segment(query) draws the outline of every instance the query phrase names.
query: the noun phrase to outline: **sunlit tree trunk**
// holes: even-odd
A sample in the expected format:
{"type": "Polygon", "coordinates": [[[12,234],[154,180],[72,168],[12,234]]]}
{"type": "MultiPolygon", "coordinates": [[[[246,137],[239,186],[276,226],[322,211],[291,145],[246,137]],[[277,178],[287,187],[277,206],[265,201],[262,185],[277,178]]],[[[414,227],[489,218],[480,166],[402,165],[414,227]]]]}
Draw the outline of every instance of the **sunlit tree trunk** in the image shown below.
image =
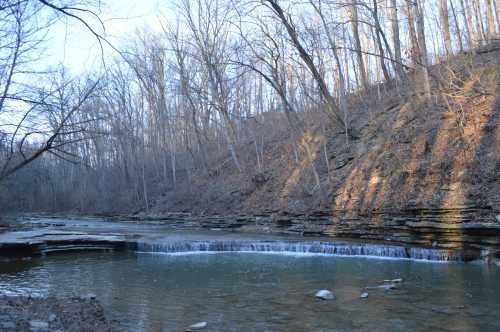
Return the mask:
{"type": "Polygon", "coordinates": [[[466,32],[467,38],[467,44],[469,48],[472,48],[476,46],[476,40],[474,32],[474,27],[472,21],[472,14],[470,8],[469,0],[460,0],[460,4],[461,8],[462,18],[465,23],[466,32]]]}
{"type": "Polygon", "coordinates": [[[417,0],[417,1],[413,9],[417,27],[418,43],[418,47],[420,63],[422,70],[425,93],[427,101],[430,102],[431,98],[430,80],[428,70],[428,66],[429,66],[425,32],[424,13],[423,0],[417,0]]]}
{"type": "Polygon", "coordinates": [[[449,20],[448,6],[447,1],[449,0],[439,0],[439,11],[440,15],[441,27],[443,38],[446,54],[446,55],[450,56],[449,55],[453,54],[451,39],[449,20]]]}
{"type": "Polygon", "coordinates": [[[497,29],[497,33],[500,33],[500,2],[498,0],[494,0],[494,4],[493,2],[496,12],[496,19],[497,29]]]}
{"type": "MultiPolygon", "coordinates": [[[[376,41],[379,51],[379,63],[385,80],[388,81],[390,80],[390,76],[389,71],[386,65],[385,53],[381,35],[382,29],[379,19],[378,9],[378,5],[377,0],[373,0],[373,6],[372,11],[375,24],[374,30],[375,30],[376,41]]],[[[389,53],[391,49],[387,49],[389,53]]]]}
{"type": "Polygon", "coordinates": [[[489,41],[493,38],[495,33],[494,8],[493,0],[485,0],[486,21],[487,33],[487,40],[489,41]]]}
{"type": "Polygon", "coordinates": [[[485,32],[483,23],[480,5],[480,0],[469,0],[472,1],[473,14],[473,16],[475,20],[476,30],[476,40],[478,40],[480,45],[484,44],[486,37],[486,32],[485,32]]]}
{"type": "Polygon", "coordinates": [[[396,72],[401,80],[404,76],[404,72],[402,64],[402,57],[400,36],[400,32],[398,15],[398,11],[397,0],[391,0],[391,4],[389,8],[390,21],[391,21],[392,40],[394,49],[394,53],[396,64],[395,63],[396,72]]]}
{"type": "Polygon", "coordinates": [[[420,61],[419,56],[419,48],[417,39],[417,35],[415,29],[414,10],[415,4],[411,1],[405,0],[405,12],[408,22],[408,31],[410,39],[410,55],[413,65],[418,65],[420,61]]]}
{"type": "Polygon", "coordinates": [[[357,60],[358,68],[358,73],[362,88],[366,90],[368,86],[367,71],[366,73],[365,63],[363,58],[362,47],[360,39],[359,30],[358,9],[355,0],[351,0],[347,7],[347,11],[350,21],[351,29],[353,34],[355,50],[357,60]]]}
{"type": "Polygon", "coordinates": [[[462,37],[463,38],[462,30],[461,30],[458,18],[456,11],[455,6],[453,3],[453,1],[450,1],[450,5],[453,17],[454,24],[455,26],[455,31],[457,35],[458,44],[460,52],[463,52],[464,50],[463,41],[462,37]]]}

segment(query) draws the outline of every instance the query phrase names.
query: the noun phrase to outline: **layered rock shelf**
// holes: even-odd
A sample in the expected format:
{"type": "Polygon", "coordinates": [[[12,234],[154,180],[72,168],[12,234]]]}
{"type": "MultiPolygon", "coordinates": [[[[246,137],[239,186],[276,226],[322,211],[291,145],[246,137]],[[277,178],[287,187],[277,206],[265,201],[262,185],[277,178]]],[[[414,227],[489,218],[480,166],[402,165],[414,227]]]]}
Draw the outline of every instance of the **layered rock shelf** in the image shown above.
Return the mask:
{"type": "Polygon", "coordinates": [[[25,231],[11,232],[0,234],[0,257],[6,257],[11,258],[16,257],[44,255],[59,252],[92,251],[126,250],[130,243],[122,236],[110,235],[95,235],[79,232],[71,232],[51,230],[33,230],[31,231],[25,231]]]}
{"type": "Polygon", "coordinates": [[[417,208],[404,210],[396,212],[388,211],[375,211],[370,215],[352,215],[345,211],[339,211],[319,210],[308,213],[297,213],[274,211],[267,211],[253,215],[215,216],[193,216],[189,214],[177,213],[161,216],[136,216],[126,218],[135,222],[146,222],[163,224],[182,229],[214,229],[235,230],[261,233],[284,234],[292,234],[307,237],[319,237],[359,239],[369,241],[381,241],[400,244],[458,251],[468,250],[477,251],[478,255],[486,257],[500,257],[500,212],[487,208],[472,206],[443,209],[437,208],[417,208]]]}
{"type": "Polygon", "coordinates": [[[196,216],[178,213],[159,216],[117,216],[100,219],[74,219],[78,223],[68,223],[68,219],[32,219],[45,228],[29,231],[8,232],[0,235],[0,256],[44,255],[59,252],[95,250],[126,250],[170,253],[192,251],[224,251],[281,252],[359,256],[368,256],[445,261],[461,261],[482,260],[488,262],[498,262],[500,258],[500,224],[494,211],[475,207],[466,207],[453,209],[415,209],[394,213],[378,211],[369,216],[354,216],[342,211],[332,211],[321,210],[308,213],[296,213],[269,211],[255,215],[217,216],[196,216]],[[145,227],[159,227],[167,235],[173,232],[167,230],[194,232],[197,237],[179,238],[157,236],[152,238],[140,232],[145,227]],[[85,224],[85,220],[117,230],[118,234],[95,230],[93,234],[73,230],[85,224]],[[209,231],[211,235],[197,234],[197,230],[209,231]],[[259,238],[264,233],[276,238],[265,239],[259,238]],[[228,236],[228,232],[240,237],[228,236]]]}

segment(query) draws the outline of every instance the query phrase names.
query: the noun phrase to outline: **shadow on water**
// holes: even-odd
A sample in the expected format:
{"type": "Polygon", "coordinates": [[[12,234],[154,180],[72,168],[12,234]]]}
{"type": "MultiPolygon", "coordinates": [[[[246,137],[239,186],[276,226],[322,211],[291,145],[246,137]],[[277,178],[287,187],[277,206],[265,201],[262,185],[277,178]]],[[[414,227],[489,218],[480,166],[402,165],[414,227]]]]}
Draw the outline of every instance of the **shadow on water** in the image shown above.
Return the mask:
{"type": "Polygon", "coordinates": [[[28,257],[11,259],[7,259],[2,257],[0,261],[0,274],[4,274],[15,275],[39,266],[42,264],[39,258],[34,258],[28,257]]]}

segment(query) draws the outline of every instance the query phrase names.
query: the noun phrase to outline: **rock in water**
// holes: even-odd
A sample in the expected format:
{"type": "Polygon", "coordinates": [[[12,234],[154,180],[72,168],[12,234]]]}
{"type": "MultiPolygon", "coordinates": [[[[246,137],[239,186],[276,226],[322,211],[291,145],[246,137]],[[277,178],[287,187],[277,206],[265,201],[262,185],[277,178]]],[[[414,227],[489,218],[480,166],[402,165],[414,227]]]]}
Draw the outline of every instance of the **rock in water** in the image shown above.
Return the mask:
{"type": "Polygon", "coordinates": [[[396,284],[383,284],[383,285],[371,287],[366,287],[366,289],[378,289],[391,290],[396,288],[396,284]]]}
{"type": "Polygon", "coordinates": [[[319,290],[315,295],[315,297],[325,300],[333,300],[335,297],[333,293],[331,291],[327,290],[319,290]]]}
{"type": "Polygon", "coordinates": [[[368,298],[369,294],[366,292],[365,292],[361,294],[360,297],[360,298],[364,299],[368,298]]]}
{"type": "Polygon", "coordinates": [[[205,328],[208,325],[207,322],[199,322],[189,326],[189,329],[193,330],[197,330],[205,328]]]}
{"type": "Polygon", "coordinates": [[[80,296],[80,299],[85,300],[95,300],[97,296],[93,293],[88,293],[88,294],[80,296]]]}
{"type": "Polygon", "coordinates": [[[10,330],[14,331],[16,328],[16,323],[12,321],[0,321],[0,330],[10,330]]]}
{"type": "Polygon", "coordinates": [[[45,321],[37,320],[33,320],[29,322],[30,326],[30,331],[48,331],[49,327],[49,323],[45,321]]]}

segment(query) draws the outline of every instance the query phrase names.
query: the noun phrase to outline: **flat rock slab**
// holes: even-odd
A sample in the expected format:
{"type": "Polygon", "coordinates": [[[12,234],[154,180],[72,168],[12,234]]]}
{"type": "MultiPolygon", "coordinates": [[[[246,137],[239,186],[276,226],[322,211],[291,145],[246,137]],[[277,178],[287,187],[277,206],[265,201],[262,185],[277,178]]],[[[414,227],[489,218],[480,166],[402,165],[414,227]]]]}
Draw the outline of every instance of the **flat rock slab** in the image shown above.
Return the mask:
{"type": "Polygon", "coordinates": [[[49,241],[71,241],[78,240],[109,241],[116,241],[123,240],[123,237],[116,235],[96,235],[80,232],[63,231],[40,229],[38,230],[9,232],[0,234],[0,244],[19,243],[27,243],[32,244],[41,243],[49,241]]]}
{"type": "Polygon", "coordinates": [[[6,232],[0,235],[0,256],[8,257],[29,256],[47,254],[53,252],[101,250],[112,250],[126,247],[127,243],[125,236],[119,235],[97,235],[80,232],[52,230],[48,229],[36,229],[38,230],[6,232]]]}

